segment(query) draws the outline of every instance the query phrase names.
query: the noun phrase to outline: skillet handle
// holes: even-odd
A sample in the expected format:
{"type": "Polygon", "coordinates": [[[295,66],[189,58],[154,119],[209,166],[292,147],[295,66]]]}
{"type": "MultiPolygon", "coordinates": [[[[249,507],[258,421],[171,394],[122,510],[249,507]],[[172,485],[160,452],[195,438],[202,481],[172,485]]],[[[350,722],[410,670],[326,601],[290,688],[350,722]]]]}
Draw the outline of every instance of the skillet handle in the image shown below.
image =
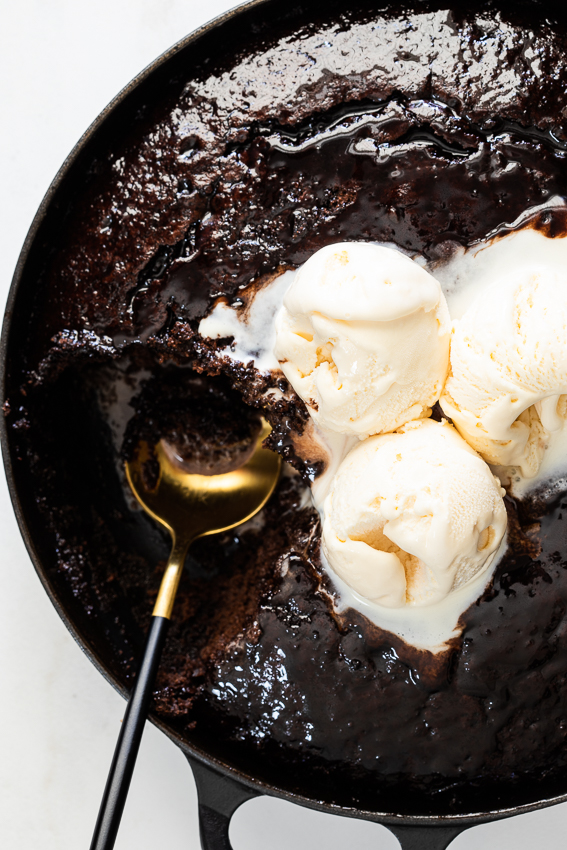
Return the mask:
{"type": "Polygon", "coordinates": [[[389,830],[393,833],[400,843],[402,850],[445,850],[459,834],[467,828],[466,826],[393,826],[386,824],[389,830]]]}
{"type": "MultiPolygon", "coordinates": [[[[233,850],[229,837],[229,827],[231,818],[239,805],[261,794],[239,783],[220,774],[186,755],[192,769],[198,791],[200,836],[202,850],[233,850]]],[[[464,826],[392,826],[386,825],[399,841],[402,850],[445,850],[456,837],[468,827],[464,826]]]]}
{"type": "Polygon", "coordinates": [[[198,796],[200,836],[202,850],[233,850],[229,837],[229,828],[231,817],[241,804],[259,795],[259,793],[233,780],[222,775],[187,756],[196,782],[198,796]]]}

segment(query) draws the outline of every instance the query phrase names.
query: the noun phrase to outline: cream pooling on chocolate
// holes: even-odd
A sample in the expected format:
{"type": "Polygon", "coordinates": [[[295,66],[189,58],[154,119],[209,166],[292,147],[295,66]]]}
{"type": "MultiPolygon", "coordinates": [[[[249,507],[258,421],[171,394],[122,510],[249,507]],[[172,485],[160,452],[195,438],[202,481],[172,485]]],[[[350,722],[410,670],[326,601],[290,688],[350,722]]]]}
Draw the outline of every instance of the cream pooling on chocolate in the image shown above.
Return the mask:
{"type": "Polygon", "coordinates": [[[423,420],[410,423],[396,433],[372,437],[357,445],[341,463],[325,502],[322,538],[323,551],[331,567],[349,586],[363,597],[388,608],[433,605],[467,584],[489,566],[505,533],[507,521],[502,487],[487,465],[447,422],[423,420]]]}
{"type": "Polygon", "coordinates": [[[284,298],[283,306],[276,318],[276,356],[284,373],[318,425],[336,432],[361,437],[394,430],[409,421],[429,415],[431,407],[439,397],[447,373],[450,325],[447,306],[438,282],[416,263],[397,250],[368,243],[340,243],[328,246],[315,253],[299,271],[284,298]]]}
{"type": "MultiPolygon", "coordinates": [[[[521,273],[536,260],[551,270],[563,269],[567,262],[567,239],[546,237],[543,233],[531,227],[527,212],[522,219],[509,225],[511,232],[471,246],[467,249],[457,246],[448,257],[430,264],[418,259],[439,281],[447,300],[451,317],[455,320],[461,319],[476,297],[483,297],[515,270],[521,273]]],[[[358,609],[380,627],[394,632],[410,643],[436,652],[444,647],[448,639],[459,634],[459,616],[483,591],[506,544],[505,536],[498,550],[487,565],[464,585],[451,591],[442,601],[430,605],[393,608],[372,601],[349,586],[324,558],[324,565],[339,594],[334,603],[339,611],[351,607],[358,609]]],[[[206,336],[220,337],[234,335],[237,344],[252,334],[252,322],[248,323],[258,301],[268,299],[274,306],[303,267],[297,273],[287,272],[256,293],[250,309],[246,312],[220,304],[215,307],[210,317],[202,321],[199,330],[206,336]],[[229,314],[234,317],[229,324],[224,316],[229,314]]],[[[316,456],[325,460],[325,474],[314,481],[313,494],[317,508],[324,518],[323,506],[335,473],[346,454],[358,440],[357,436],[342,435],[316,426],[314,420],[309,427],[317,446],[316,456]]],[[[537,486],[537,481],[553,480],[567,470],[567,442],[562,437],[567,428],[551,433],[538,479],[512,479],[515,494],[517,488],[537,486]]],[[[227,355],[243,363],[253,358],[259,369],[266,368],[274,336],[273,324],[265,321],[261,327],[254,326],[254,347],[260,349],[260,360],[254,355],[251,344],[243,354],[238,344],[224,348],[227,355]]],[[[300,456],[306,456],[302,446],[298,445],[300,456]]],[[[557,198],[552,205],[559,205],[557,198]]]]}

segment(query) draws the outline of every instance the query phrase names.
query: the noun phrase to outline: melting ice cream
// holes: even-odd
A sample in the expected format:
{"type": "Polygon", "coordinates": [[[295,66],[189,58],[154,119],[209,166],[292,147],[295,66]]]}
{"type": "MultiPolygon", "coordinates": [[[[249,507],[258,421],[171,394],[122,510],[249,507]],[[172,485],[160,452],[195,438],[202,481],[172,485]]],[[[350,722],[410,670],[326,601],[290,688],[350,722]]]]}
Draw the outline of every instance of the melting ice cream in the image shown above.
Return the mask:
{"type": "Polygon", "coordinates": [[[276,354],[282,370],[318,425],[339,433],[362,437],[391,431],[412,420],[428,416],[442,389],[447,374],[450,327],[449,313],[439,283],[420,266],[397,250],[367,243],[341,243],[328,246],[315,253],[299,271],[284,298],[283,306],[276,319],[276,354]]]}
{"type": "Polygon", "coordinates": [[[530,478],[537,475],[550,434],[562,429],[567,411],[567,272],[543,266],[533,266],[522,270],[517,270],[477,297],[460,320],[456,322],[451,344],[451,370],[441,401],[442,409],[453,421],[464,438],[491,464],[520,467],[523,477],[530,478]]]}
{"type": "MultiPolygon", "coordinates": [[[[528,211],[510,232],[466,249],[456,246],[448,258],[428,265],[419,257],[412,260],[394,247],[355,243],[331,246],[315,254],[297,273],[288,272],[256,294],[246,313],[220,302],[199,327],[203,336],[235,337],[226,354],[239,360],[254,359],[258,369],[274,369],[274,322],[266,317],[276,315],[276,356],[284,372],[309,409],[313,422],[297,444],[316,441],[318,454],[328,457],[324,474],[313,483],[313,498],[323,520],[323,561],[338,592],[337,609],[355,607],[381,627],[394,632],[415,645],[438,652],[458,631],[459,616],[483,591],[505,545],[506,518],[497,475],[503,474],[516,495],[567,472],[567,428],[563,421],[567,389],[567,238],[549,238],[531,226],[528,211]],[[441,402],[463,437],[450,426],[424,419],[441,391],[447,365],[447,304],[454,323],[451,366],[441,402]],[[491,471],[473,448],[498,467],[491,471]]],[[[565,206],[559,198],[548,203],[565,206]]]]}
{"type": "Polygon", "coordinates": [[[372,437],[357,445],[342,462],[325,503],[322,543],[327,560],[338,575],[354,590],[377,604],[393,608],[430,605],[444,599],[449,593],[462,587],[488,567],[506,531],[507,517],[502,497],[505,492],[486,464],[447,422],[440,423],[429,419],[410,423],[396,433],[372,437]]]}

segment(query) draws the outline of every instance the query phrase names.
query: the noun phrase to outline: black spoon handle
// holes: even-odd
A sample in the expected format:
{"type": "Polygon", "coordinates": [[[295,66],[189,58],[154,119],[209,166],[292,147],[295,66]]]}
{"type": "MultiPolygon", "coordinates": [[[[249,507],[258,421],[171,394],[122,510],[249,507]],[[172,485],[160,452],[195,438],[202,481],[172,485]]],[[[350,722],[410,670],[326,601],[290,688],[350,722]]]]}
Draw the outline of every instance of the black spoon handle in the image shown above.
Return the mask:
{"type": "Polygon", "coordinates": [[[90,850],[111,850],[114,846],[133,772],[146,719],[158,667],[170,620],[160,616],[153,616],[142,661],[132,694],[129,699],[102,800],[94,832],[90,850]]]}

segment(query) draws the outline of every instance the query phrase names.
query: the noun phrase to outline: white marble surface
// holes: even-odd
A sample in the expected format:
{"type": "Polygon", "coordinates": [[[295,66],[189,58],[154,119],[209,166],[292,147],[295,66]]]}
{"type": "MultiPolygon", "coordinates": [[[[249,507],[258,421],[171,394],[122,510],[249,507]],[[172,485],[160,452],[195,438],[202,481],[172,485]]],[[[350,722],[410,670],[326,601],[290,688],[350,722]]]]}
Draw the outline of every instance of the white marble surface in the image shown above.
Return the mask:
{"type": "MultiPolygon", "coordinates": [[[[0,488],[0,588],[2,607],[0,618],[0,846],[22,850],[74,850],[87,848],[124,706],[123,701],[99,675],[68,634],[39,583],[23,546],[3,479],[0,488]]],[[[3,305],[19,251],[38,204],[66,154],[102,108],[143,67],[185,34],[234,5],[223,0],[108,0],[3,0],[0,39],[1,202],[0,207],[0,296],[3,305]]],[[[145,735],[118,842],[119,850],[170,847],[199,848],[194,785],[184,758],[171,742],[149,725],[145,735]]],[[[362,850],[394,850],[398,843],[383,827],[311,812],[280,801],[264,799],[254,800],[240,809],[231,825],[234,850],[302,850],[318,846],[333,850],[349,845],[362,850]]],[[[528,850],[534,847],[563,848],[567,805],[548,810],[472,829],[453,842],[454,850],[528,850]]]]}

